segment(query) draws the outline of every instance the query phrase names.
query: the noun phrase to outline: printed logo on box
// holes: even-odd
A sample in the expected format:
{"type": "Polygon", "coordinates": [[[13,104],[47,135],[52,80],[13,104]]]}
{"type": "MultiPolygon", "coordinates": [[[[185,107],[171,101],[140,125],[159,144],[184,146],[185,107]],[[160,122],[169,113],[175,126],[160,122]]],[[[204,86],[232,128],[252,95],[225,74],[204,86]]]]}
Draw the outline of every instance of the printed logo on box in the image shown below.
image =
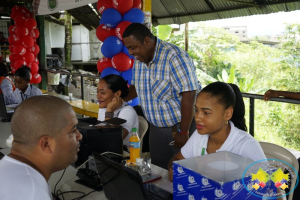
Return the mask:
{"type": "Polygon", "coordinates": [[[177,188],[179,192],[179,193],[184,192],[185,192],[185,191],[182,184],[178,183],[177,188]]]}
{"type": "Polygon", "coordinates": [[[188,200],[195,200],[195,199],[194,195],[190,194],[188,196],[188,200]]]}
{"type": "Polygon", "coordinates": [[[266,159],[258,161],[253,163],[247,167],[243,174],[243,179],[242,179],[244,187],[253,195],[263,198],[268,199],[275,199],[280,198],[286,196],[296,188],[299,182],[298,177],[298,173],[293,166],[286,162],[281,160],[275,159],[266,159]],[[283,190],[290,187],[291,183],[290,177],[297,178],[297,181],[294,187],[289,189],[291,190],[286,194],[283,192],[277,192],[283,190]],[[251,175],[251,182],[245,184],[244,178],[251,175]],[[274,169],[264,170],[263,171],[262,167],[270,167],[270,166],[274,169]]]}

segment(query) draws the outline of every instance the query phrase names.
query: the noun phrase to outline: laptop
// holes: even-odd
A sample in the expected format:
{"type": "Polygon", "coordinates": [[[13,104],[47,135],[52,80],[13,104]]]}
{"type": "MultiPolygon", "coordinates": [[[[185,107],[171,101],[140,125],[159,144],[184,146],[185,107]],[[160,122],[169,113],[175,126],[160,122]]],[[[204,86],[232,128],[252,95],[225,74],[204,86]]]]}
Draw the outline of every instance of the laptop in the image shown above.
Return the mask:
{"type": "Polygon", "coordinates": [[[150,183],[143,184],[141,175],[138,172],[131,169],[109,159],[93,151],[93,154],[96,164],[97,169],[103,188],[106,198],[110,200],[131,200],[135,199],[142,200],[151,200],[149,199],[158,200],[164,200],[173,199],[173,195],[170,193],[150,183]]]}
{"type": "Polygon", "coordinates": [[[14,112],[15,107],[16,109],[16,104],[10,105],[5,105],[4,97],[2,93],[0,95],[0,118],[2,122],[10,122],[14,112]]]}

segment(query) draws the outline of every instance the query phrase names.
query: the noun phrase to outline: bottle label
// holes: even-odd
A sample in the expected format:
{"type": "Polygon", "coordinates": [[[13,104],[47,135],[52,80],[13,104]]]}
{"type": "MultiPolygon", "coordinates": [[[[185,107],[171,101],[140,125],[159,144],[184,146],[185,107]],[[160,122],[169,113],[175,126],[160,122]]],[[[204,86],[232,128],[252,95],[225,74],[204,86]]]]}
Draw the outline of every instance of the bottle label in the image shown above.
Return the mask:
{"type": "Polygon", "coordinates": [[[140,148],[140,142],[129,142],[129,148],[134,148],[135,149],[140,148]]]}

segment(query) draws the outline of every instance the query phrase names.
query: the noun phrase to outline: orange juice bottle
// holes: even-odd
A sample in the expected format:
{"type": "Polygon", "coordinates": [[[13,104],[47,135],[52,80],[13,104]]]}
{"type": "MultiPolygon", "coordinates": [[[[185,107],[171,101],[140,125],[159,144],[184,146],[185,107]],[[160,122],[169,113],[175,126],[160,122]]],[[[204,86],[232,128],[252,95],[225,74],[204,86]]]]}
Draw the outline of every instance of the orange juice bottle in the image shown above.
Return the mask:
{"type": "Polygon", "coordinates": [[[137,128],[132,128],[132,132],[129,139],[129,145],[130,157],[130,161],[134,163],[136,162],[136,158],[139,158],[140,156],[140,139],[137,133],[137,128]]]}

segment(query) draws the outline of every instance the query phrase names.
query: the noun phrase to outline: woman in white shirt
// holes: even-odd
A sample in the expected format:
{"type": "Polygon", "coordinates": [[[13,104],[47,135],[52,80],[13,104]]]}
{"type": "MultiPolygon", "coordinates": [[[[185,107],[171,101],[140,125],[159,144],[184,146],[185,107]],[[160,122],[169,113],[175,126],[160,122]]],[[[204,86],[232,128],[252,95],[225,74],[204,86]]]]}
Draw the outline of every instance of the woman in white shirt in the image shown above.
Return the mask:
{"type": "Polygon", "coordinates": [[[122,136],[124,145],[129,146],[129,137],[133,127],[139,129],[138,125],[139,125],[138,117],[136,111],[129,105],[123,100],[128,94],[128,88],[127,83],[121,76],[112,74],[106,76],[101,79],[98,85],[97,92],[97,96],[99,104],[98,120],[101,121],[107,120],[114,117],[125,119],[126,121],[125,123],[120,125],[123,127],[123,131],[122,136]]]}
{"type": "Polygon", "coordinates": [[[266,159],[263,151],[258,141],[254,139],[251,135],[246,132],[247,130],[244,117],[245,113],[245,107],[241,93],[238,87],[234,84],[229,84],[222,82],[214,82],[205,87],[197,96],[195,107],[195,112],[196,130],[192,136],[176,155],[169,161],[169,178],[172,182],[172,165],[173,161],[194,157],[217,152],[220,151],[228,151],[256,161],[259,160],[266,159]]]}
{"type": "Polygon", "coordinates": [[[14,75],[14,80],[16,88],[14,92],[7,98],[7,104],[19,104],[26,99],[33,96],[43,95],[41,90],[35,86],[30,84],[30,76],[31,76],[30,72],[30,68],[26,66],[23,66],[16,70],[16,71],[14,75]]]}

